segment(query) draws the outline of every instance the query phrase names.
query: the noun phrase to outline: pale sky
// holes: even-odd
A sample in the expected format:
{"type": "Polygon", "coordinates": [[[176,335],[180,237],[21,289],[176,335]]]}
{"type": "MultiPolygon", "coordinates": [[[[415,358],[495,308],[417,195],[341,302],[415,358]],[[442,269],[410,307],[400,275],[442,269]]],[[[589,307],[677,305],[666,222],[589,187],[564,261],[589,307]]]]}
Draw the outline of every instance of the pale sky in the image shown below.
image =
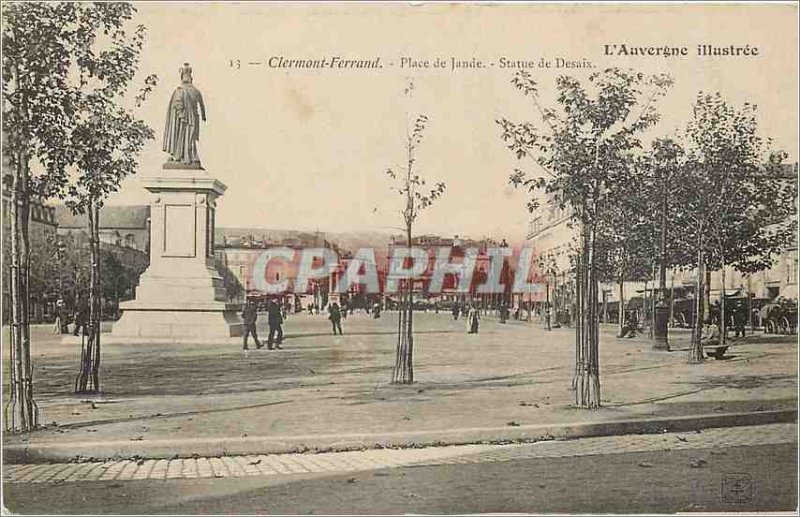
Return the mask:
{"type": "MultiPolygon", "coordinates": [[[[422,111],[430,121],[417,157],[421,172],[430,182],[443,181],[448,185],[444,197],[422,215],[415,233],[505,237],[513,243],[522,240],[529,217],[525,208],[526,196],[507,187],[508,174],[519,164],[500,140],[496,117],[539,122],[531,102],[509,84],[514,70],[499,68],[500,57],[536,61],[544,58],[589,59],[597,67],[618,66],[671,74],[677,83],[660,105],[663,118],[653,135],[671,135],[688,117],[697,91],[720,91],[733,104],[757,103],[762,133],[797,160],[797,7],[792,5],[472,5],[291,5],[182,3],[139,3],[137,20],[149,29],[139,72],[158,74],[160,83],[139,114],[156,130],[157,138],[143,152],[139,175],[159,174],[165,158],[160,146],[170,93],[179,83],[178,67],[189,61],[208,110],[208,122],[201,127],[199,151],[205,169],[229,187],[218,205],[217,225],[333,231],[364,230],[392,231],[401,225],[399,196],[390,193],[385,168],[403,163],[406,118],[422,111]],[[273,55],[295,60],[339,56],[350,59],[381,59],[383,70],[283,70],[245,64],[266,61],[273,55]],[[684,58],[603,56],[604,44],[688,46],[690,55],[684,58]],[[424,60],[477,57],[487,63],[486,69],[400,69],[400,57],[424,60]],[[758,46],[759,57],[698,58],[697,44],[758,46]],[[402,94],[407,78],[413,78],[416,86],[412,100],[402,94]],[[229,65],[236,58],[242,62],[240,70],[229,65]]],[[[532,69],[546,102],[551,102],[557,75],[587,76],[591,69],[532,69]]],[[[131,178],[110,204],[147,203],[147,193],[131,178]]]]}

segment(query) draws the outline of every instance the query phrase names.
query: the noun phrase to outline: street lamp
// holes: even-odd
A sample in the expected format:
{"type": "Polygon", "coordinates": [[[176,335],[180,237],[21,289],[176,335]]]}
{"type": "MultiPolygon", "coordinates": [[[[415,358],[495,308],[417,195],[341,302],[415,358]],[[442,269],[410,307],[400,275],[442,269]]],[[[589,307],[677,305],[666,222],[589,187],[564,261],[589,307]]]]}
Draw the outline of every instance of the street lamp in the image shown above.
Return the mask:
{"type": "Polygon", "coordinates": [[[659,278],[659,289],[660,293],[659,300],[655,308],[654,321],[653,346],[653,350],[670,351],[668,340],[668,319],[670,309],[667,302],[666,290],[667,242],[667,222],[668,196],[666,174],[662,168],[659,174],[662,189],[661,196],[661,232],[660,255],[659,278]]]}

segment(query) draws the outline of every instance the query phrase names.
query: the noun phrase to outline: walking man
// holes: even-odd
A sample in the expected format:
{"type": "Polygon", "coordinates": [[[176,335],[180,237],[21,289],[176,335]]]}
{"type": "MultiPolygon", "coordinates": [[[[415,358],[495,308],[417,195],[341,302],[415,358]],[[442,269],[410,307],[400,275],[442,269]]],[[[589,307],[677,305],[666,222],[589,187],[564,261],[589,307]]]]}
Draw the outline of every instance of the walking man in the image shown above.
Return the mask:
{"type": "Polygon", "coordinates": [[[87,335],[87,326],[89,318],[89,311],[88,302],[82,298],[79,302],[75,310],[74,321],[74,330],[73,335],[78,337],[81,327],[83,331],[83,335],[87,335]]]}
{"type": "Polygon", "coordinates": [[[452,313],[454,321],[457,321],[460,311],[460,309],[457,303],[454,303],[452,307],[452,313]]]}
{"type": "Polygon", "coordinates": [[[735,336],[736,338],[741,337],[745,337],[745,328],[747,316],[747,311],[745,307],[741,306],[735,308],[733,313],[735,336]]]}
{"type": "Polygon", "coordinates": [[[553,312],[552,306],[547,302],[546,305],[543,312],[544,312],[546,329],[548,331],[552,330],[552,326],[553,312]]]}
{"type": "Polygon", "coordinates": [[[504,324],[507,322],[508,314],[508,308],[504,301],[500,307],[499,311],[500,323],[504,324]]]}
{"type": "Polygon", "coordinates": [[[342,335],[341,318],[341,312],[338,304],[334,302],[328,309],[329,313],[329,318],[328,318],[331,322],[334,336],[336,335],[338,330],[339,335],[342,335]]]}
{"type": "Polygon", "coordinates": [[[263,346],[260,342],[257,334],[256,323],[258,315],[256,307],[252,301],[248,300],[242,312],[242,317],[244,325],[243,344],[243,349],[248,351],[248,339],[249,335],[252,335],[255,341],[257,349],[259,349],[263,346]]]}
{"type": "Polygon", "coordinates": [[[269,332],[267,344],[269,350],[276,349],[281,349],[281,345],[283,338],[282,324],[284,320],[281,311],[278,306],[274,301],[270,301],[268,307],[268,320],[269,332]]]}

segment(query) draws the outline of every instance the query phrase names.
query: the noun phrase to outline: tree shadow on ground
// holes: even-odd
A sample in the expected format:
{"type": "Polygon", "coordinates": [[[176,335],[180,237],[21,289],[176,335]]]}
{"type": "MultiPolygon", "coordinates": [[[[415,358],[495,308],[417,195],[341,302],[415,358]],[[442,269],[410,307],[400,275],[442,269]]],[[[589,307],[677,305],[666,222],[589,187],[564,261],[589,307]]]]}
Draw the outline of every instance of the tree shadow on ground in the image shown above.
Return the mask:
{"type": "MultiPolygon", "coordinates": [[[[344,328],[343,336],[347,336],[396,335],[398,331],[356,331],[346,332],[346,325],[344,328]]],[[[290,340],[302,338],[326,336],[332,336],[332,332],[314,332],[310,333],[286,333],[283,340],[290,340]]],[[[455,332],[452,330],[424,330],[412,332],[414,335],[421,334],[450,334],[455,332]]]]}
{"type": "MultiPolygon", "coordinates": [[[[192,355],[181,355],[180,349],[160,354],[137,353],[134,358],[129,354],[107,354],[101,366],[102,395],[109,397],[132,397],[141,396],[229,394],[287,390],[319,384],[333,377],[344,380],[371,375],[391,367],[391,363],[383,364],[384,356],[371,351],[347,349],[337,349],[336,346],[295,351],[252,351],[247,355],[227,351],[215,355],[211,349],[192,355]]],[[[71,357],[48,358],[46,365],[37,365],[37,396],[43,399],[58,396],[72,396],[76,367],[71,357]]]]}
{"type": "Polygon", "coordinates": [[[797,408],[797,398],[783,398],[781,399],[759,400],[697,401],[684,401],[653,404],[651,412],[645,414],[657,417],[663,417],[689,415],[718,414],[729,413],[742,413],[758,411],[793,410],[797,408]]]}
{"type": "Polygon", "coordinates": [[[731,375],[708,377],[696,380],[689,381],[689,384],[695,386],[701,390],[705,390],[719,388],[742,389],[753,389],[763,387],[779,387],[796,386],[797,377],[786,374],[767,374],[765,375],[731,375]]]}

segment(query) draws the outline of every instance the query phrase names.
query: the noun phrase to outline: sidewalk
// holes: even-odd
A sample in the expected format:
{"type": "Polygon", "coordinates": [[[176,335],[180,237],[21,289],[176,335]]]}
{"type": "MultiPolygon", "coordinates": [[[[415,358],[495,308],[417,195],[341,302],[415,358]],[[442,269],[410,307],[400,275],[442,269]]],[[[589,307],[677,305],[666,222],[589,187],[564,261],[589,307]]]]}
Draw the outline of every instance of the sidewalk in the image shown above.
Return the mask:
{"type": "Polygon", "coordinates": [[[484,321],[480,335],[466,336],[463,321],[454,322],[449,315],[420,314],[415,316],[415,374],[418,382],[407,387],[388,384],[394,359],[396,316],[390,314],[377,321],[359,314],[344,321],[345,336],[329,336],[329,323],[321,316],[290,316],[286,326],[287,338],[282,351],[242,351],[240,342],[213,344],[105,344],[102,373],[103,397],[79,397],[70,393],[79,354],[75,346],[57,341],[34,341],[38,402],[46,428],[26,436],[5,435],[5,462],[131,457],[160,458],[332,450],[488,442],[520,441],[796,421],[797,359],[794,336],[756,336],[730,348],[731,359],[687,365],[688,333],[671,335],[672,353],[653,352],[646,336],[619,340],[612,324],[601,329],[601,364],[602,408],[590,411],[572,408],[570,386],[574,364],[573,332],[568,328],[547,332],[534,323],[484,321]]]}

